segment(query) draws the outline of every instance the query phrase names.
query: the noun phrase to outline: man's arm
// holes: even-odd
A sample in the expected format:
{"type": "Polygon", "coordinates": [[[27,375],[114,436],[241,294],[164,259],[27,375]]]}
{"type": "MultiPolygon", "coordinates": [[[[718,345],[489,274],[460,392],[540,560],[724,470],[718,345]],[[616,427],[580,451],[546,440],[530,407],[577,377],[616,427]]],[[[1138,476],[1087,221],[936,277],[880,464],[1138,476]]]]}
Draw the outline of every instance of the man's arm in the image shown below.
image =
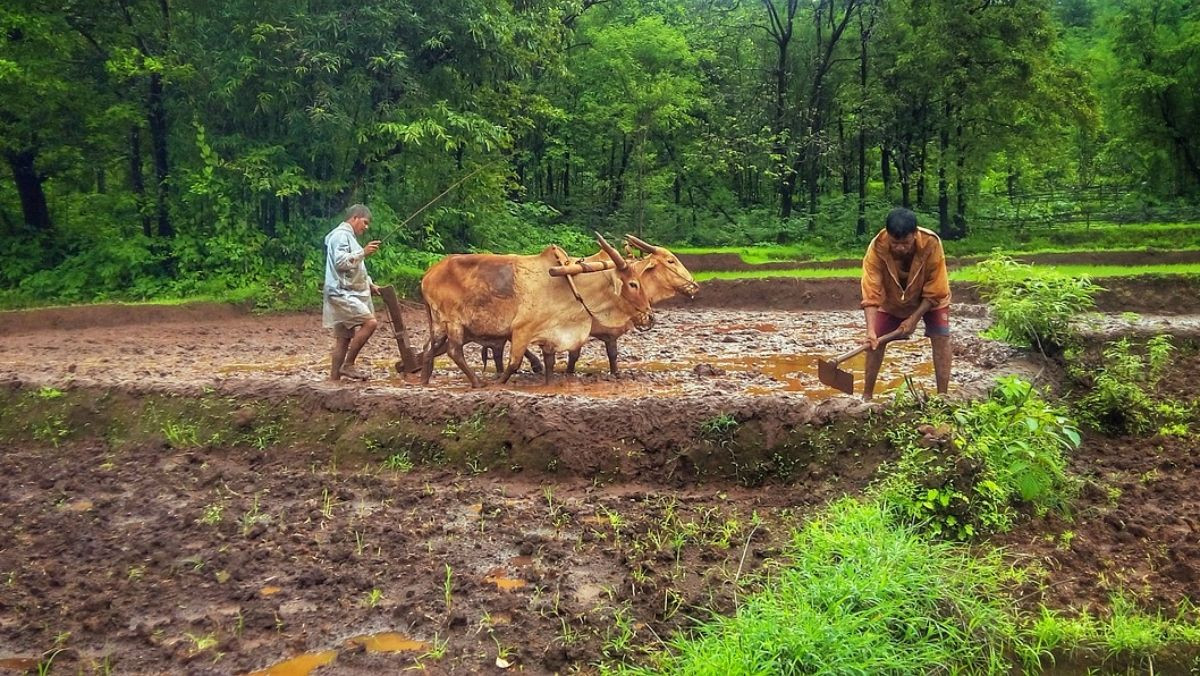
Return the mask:
{"type": "Polygon", "coordinates": [[[902,337],[906,338],[914,332],[918,322],[927,312],[933,308],[933,304],[929,298],[923,298],[921,303],[915,312],[901,322],[898,328],[902,333],[902,337]]]}
{"type": "Polygon", "coordinates": [[[863,260],[863,271],[861,281],[862,306],[864,313],[866,332],[865,342],[872,350],[877,349],[878,345],[876,327],[876,314],[883,301],[883,282],[884,266],[883,262],[875,252],[874,247],[875,240],[871,241],[863,260]]]}
{"type": "Polygon", "coordinates": [[[335,269],[343,273],[348,272],[357,266],[362,261],[362,254],[353,253],[352,248],[352,244],[350,238],[340,232],[338,232],[330,243],[330,249],[329,254],[333,261],[335,269]]]}
{"type": "Polygon", "coordinates": [[[943,246],[940,239],[935,239],[935,248],[931,253],[926,264],[927,276],[922,288],[922,299],[930,302],[929,310],[947,306],[950,302],[951,294],[943,246]]]}

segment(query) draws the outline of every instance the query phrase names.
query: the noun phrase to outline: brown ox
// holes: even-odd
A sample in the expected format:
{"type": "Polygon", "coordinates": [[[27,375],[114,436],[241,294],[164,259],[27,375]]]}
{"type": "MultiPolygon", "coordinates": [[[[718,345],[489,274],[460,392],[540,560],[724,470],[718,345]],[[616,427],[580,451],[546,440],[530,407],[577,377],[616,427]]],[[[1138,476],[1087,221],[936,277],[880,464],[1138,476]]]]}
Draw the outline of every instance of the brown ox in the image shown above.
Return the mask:
{"type": "MultiPolygon", "coordinates": [[[[683,294],[693,298],[700,288],[690,273],[674,254],[664,247],[651,245],[632,235],[625,235],[626,242],[638,248],[647,255],[631,264],[632,268],[640,268],[643,288],[648,301],[652,304],[683,294]]],[[[616,340],[634,327],[631,323],[618,327],[594,323],[591,336],[604,342],[611,373],[616,374],[618,370],[616,340]]],[[[567,373],[574,373],[580,350],[575,350],[568,355],[567,373]]],[[[608,254],[601,252],[585,260],[607,260],[608,254]]]]}
{"type": "MultiPolygon", "coordinates": [[[[626,243],[636,247],[647,255],[629,264],[641,272],[642,286],[648,301],[652,304],[683,294],[693,298],[700,288],[691,274],[670,250],[664,247],[652,245],[632,235],[625,235],[626,243]]],[[[604,342],[611,373],[616,374],[618,370],[616,341],[633,327],[630,323],[620,326],[608,326],[594,321],[591,336],[604,342]]],[[[481,347],[481,354],[486,368],[489,350],[493,355],[497,373],[500,373],[503,351],[503,341],[498,345],[492,343],[481,347]]],[[[573,373],[580,353],[578,349],[568,354],[567,373],[573,373]]],[[[608,254],[602,251],[582,260],[589,261],[605,261],[610,259],[608,254]]],[[[536,372],[540,371],[541,365],[530,351],[525,356],[530,362],[531,368],[536,372]]],[[[614,274],[611,270],[595,274],[614,274]]]]}
{"type": "Polygon", "coordinates": [[[542,348],[546,383],[552,379],[555,352],[578,350],[590,335],[594,323],[604,326],[622,327],[631,323],[647,329],[651,324],[650,305],[641,286],[641,271],[632,266],[598,234],[598,242],[616,268],[612,274],[588,273],[573,276],[580,298],[576,298],[568,279],[550,276],[550,270],[561,264],[553,246],[534,256],[480,254],[452,255],[432,266],[423,278],[421,286],[430,318],[430,341],[422,374],[422,384],[430,381],[434,357],[445,350],[476,388],[482,383],[463,357],[462,346],[468,342],[491,343],[508,338],[513,344],[508,366],[498,381],[504,384],[520,365],[525,349],[534,344],[542,348]]]}

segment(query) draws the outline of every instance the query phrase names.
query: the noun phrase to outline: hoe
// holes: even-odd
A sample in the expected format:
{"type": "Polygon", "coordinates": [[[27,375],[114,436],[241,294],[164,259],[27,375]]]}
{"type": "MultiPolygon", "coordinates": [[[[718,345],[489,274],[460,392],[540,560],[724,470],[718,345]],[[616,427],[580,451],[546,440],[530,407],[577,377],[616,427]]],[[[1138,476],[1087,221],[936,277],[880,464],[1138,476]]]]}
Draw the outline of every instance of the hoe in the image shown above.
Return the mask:
{"type": "MultiPolygon", "coordinates": [[[[831,360],[818,360],[818,377],[823,384],[848,394],[854,394],[854,378],[852,373],[838,368],[839,364],[853,357],[867,349],[867,345],[864,344],[831,360]]],[[[902,336],[901,331],[898,329],[878,338],[878,344],[881,346],[902,336]]]]}

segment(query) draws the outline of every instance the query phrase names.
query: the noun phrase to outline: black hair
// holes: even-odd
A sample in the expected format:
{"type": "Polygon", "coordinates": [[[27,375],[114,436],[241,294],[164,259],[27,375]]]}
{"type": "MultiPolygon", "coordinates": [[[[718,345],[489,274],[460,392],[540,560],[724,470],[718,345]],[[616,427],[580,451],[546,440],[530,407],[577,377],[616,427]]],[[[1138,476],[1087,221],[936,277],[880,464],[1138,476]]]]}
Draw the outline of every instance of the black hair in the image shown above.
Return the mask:
{"type": "Polygon", "coordinates": [[[908,236],[917,230],[917,215],[912,211],[905,208],[895,208],[888,213],[885,225],[887,232],[892,236],[898,238],[903,238],[908,236]]]}

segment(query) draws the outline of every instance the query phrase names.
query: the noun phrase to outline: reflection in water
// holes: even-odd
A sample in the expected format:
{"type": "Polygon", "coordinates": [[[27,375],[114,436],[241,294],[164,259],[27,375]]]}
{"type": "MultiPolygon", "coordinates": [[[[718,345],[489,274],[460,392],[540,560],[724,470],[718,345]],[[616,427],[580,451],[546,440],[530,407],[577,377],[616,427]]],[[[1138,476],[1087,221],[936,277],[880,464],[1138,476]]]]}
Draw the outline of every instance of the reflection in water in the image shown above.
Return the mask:
{"type": "Polygon", "coordinates": [[[499,589],[503,591],[511,591],[522,588],[528,583],[525,580],[508,577],[504,570],[499,568],[494,570],[484,578],[484,582],[493,584],[499,589]]]}
{"type": "Polygon", "coordinates": [[[320,652],[307,653],[274,665],[265,669],[253,672],[247,676],[308,676],[311,672],[319,667],[330,664],[337,656],[337,651],[329,650],[320,652]]]}
{"type": "Polygon", "coordinates": [[[358,636],[350,639],[346,643],[362,646],[367,652],[376,653],[393,653],[402,652],[425,651],[429,649],[429,644],[422,641],[416,640],[397,632],[383,632],[375,634],[358,636]]]}

